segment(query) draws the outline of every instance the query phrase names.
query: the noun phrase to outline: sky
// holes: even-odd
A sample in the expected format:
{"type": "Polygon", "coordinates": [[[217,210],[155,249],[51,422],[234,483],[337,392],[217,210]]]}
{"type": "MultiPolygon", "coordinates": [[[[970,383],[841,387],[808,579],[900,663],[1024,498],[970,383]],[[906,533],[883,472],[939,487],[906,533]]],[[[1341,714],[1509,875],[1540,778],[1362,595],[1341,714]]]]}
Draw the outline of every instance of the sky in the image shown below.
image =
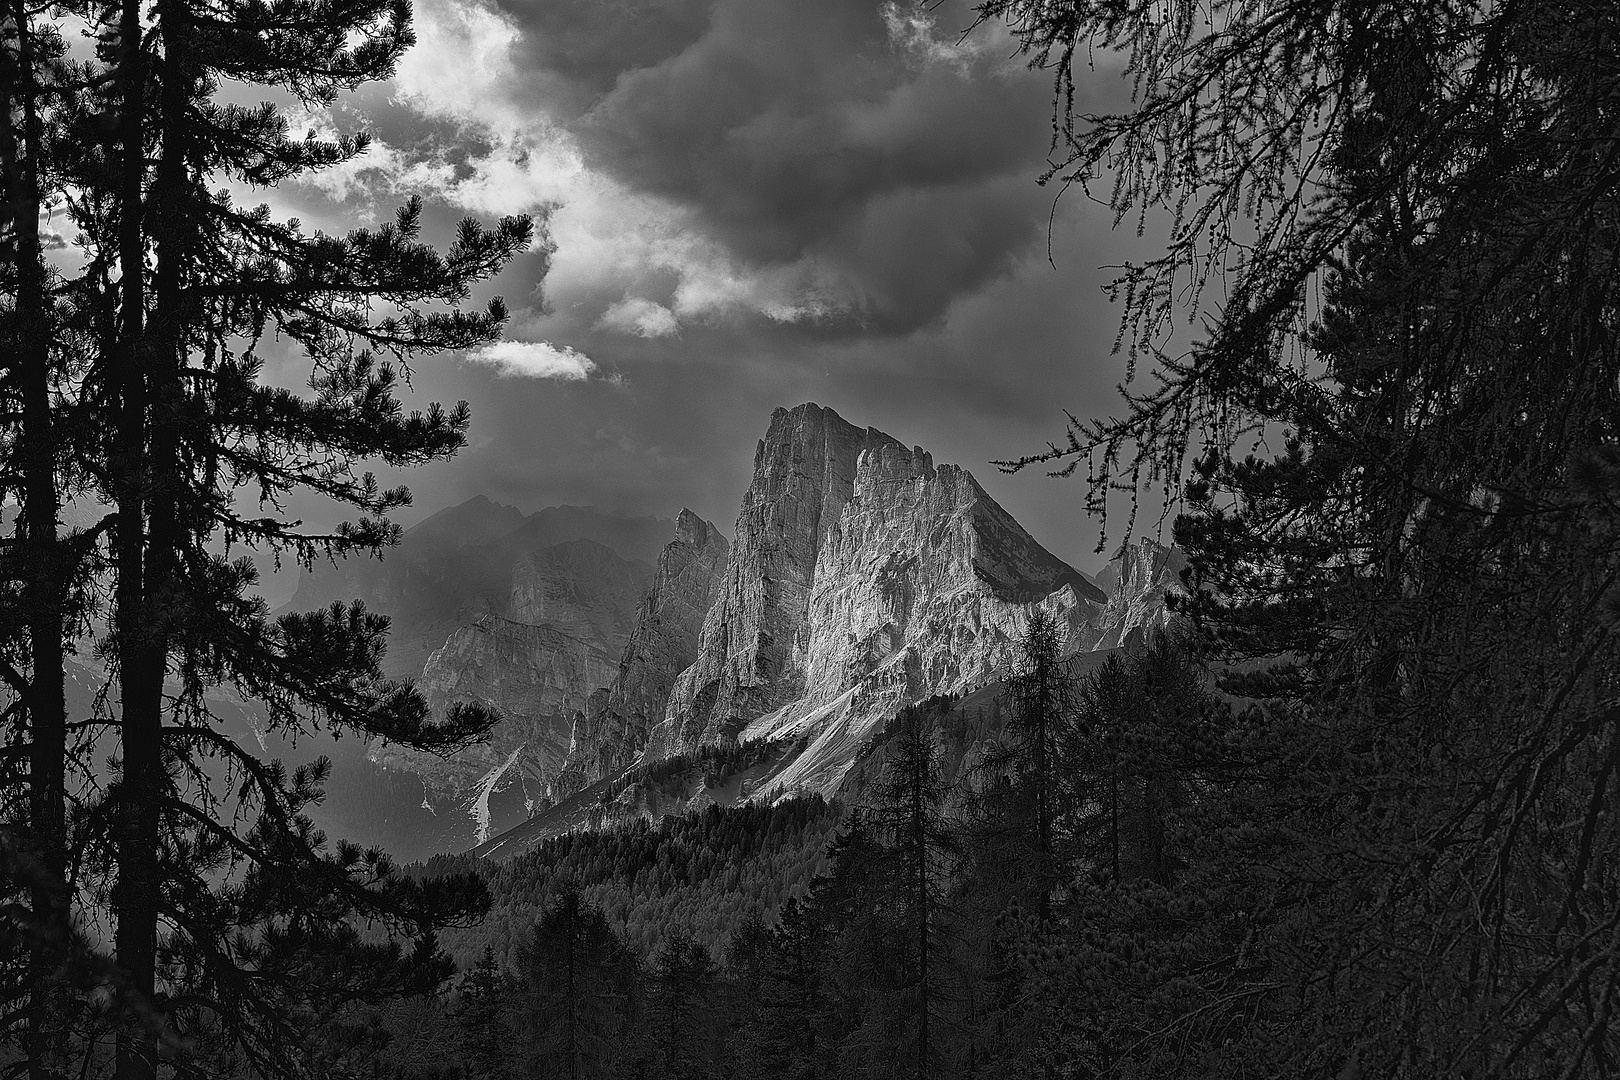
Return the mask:
{"type": "MultiPolygon", "coordinates": [[[[1051,74],[1029,70],[1004,28],[972,26],[969,5],[852,0],[416,0],[416,42],[393,77],[294,121],[317,134],[371,132],[371,149],[349,164],[254,196],[311,227],[337,231],[385,220],[407,196],[423,197],[432,234],[448,238],[458,218],[532,214],[543,238],[477,294],[503,296],[513,313],[503,341],[479,352],[424,359],[413,368],[409,404],[468,399],[474,416],[469,446],[453,459],[400,475],[417,500],[403,523],[478,494],[528,510],[568,502],[671,517],[684,505],[730,532],[772,409],[812,400],[967,469],[1050,550],[1087,571],[1100,568],[1098,525],[1085,516],[1081,481],[1000,473],[990,461],[1029,454],[1064,435],[1064,409],[1086,417],[1119,412],[1124,360],[1112,351],[1120,313],[1103,292],[1117,264],[1150,241],[1114,229],[1105,205],[1037,183],[1051,149],[1051,74]]],[[[1118,72],[1094,71],[1080,81],[1080,108],[1119,107],[1128,99],[1118,72]]],[[[274,378],[303,378],[297,356],[270,357],[274,378]]]]}

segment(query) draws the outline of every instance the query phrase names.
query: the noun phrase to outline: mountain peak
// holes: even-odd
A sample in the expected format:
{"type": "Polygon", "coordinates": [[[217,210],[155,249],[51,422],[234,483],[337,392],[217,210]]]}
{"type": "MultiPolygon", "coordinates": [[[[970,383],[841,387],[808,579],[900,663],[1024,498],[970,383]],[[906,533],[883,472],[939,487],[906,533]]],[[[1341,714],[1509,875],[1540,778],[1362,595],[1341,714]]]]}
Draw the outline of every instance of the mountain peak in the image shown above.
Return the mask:
{"type": "Polygon", "coordinates": [[[683,507],[676,521],[675,530],[675,540],[680,543],[700,548],[709,542],[709,535],[715,527],[689,509],[683,507]]]}
{"type": "Polygon", "coordinates": [[[830,792],[863,732],[908,700],[964,689],[993,677],[1031,609],[1044,605],[1078,627],[1105,597],[1088,579],[1043,548],[961,467],[936,463],[929,453],[874,428],[859,428],[821,405],[775,410],[756,454],[753,482],[743,497],[726,571],[704,624],[697,659],[676,681],[665,716],[648,743],[649,758],[746,737],[774,736],[822,727],[811,715],[841,699],[836,726],[843,730],[836,747],[821,747],[816,784],[830,792]]]}

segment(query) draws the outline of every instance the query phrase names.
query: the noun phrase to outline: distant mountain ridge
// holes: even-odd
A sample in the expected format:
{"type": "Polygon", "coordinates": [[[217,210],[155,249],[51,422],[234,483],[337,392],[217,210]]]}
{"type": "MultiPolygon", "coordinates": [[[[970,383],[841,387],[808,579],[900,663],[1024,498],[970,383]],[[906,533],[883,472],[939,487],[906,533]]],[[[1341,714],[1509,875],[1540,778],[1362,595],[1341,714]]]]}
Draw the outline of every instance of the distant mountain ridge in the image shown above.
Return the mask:
{"type": "Polygon", "coordinates": [[[636,626],[638,608],[654,575],[651,563],[676,525],[671,520],[572,506],[550,507],[528,515],[480,496],[436,513],[411,528],[381,559],[347,559],[305,574],[287,608],[297,610],[358,598],[393,621],[383,668],[391,677],[416,679],[436,710],[456,701],[474,701],[497,708],[505,717],[487,741],[445,758],[392,746],[371,746],[370,759],[394,772],[413,774],[421,780],[424,807],[461,820],[446,824],[465,847],[523,819],[544,800],[568,750],[569,730],[593,691],[611,681],[636,626]]]}
{"type": "MultiPolygon", "coordinates": [[[[439,511],[405,531],[400,542],[377,558],[352,558],[319,564],[301,576],[298,588],[284,610],[306,610],[338,600],[358,599],[393,619],[384,667],[393,677],[415,677],[452,631],[487,614],[503,612],[513,601],[513,568],[551,547],[577,541],[590,541],[613,553],[619,561],[640,565],[643,576],[650,579],[653,561],[675,527],[671,519],[615,513],[589,507],[555,506],[525,516],[520,510],[479,496],[439,511]]],[[[624,618],[626,639],[634,621],[634,605],[639,596],[630,600],[624,618]]]]}

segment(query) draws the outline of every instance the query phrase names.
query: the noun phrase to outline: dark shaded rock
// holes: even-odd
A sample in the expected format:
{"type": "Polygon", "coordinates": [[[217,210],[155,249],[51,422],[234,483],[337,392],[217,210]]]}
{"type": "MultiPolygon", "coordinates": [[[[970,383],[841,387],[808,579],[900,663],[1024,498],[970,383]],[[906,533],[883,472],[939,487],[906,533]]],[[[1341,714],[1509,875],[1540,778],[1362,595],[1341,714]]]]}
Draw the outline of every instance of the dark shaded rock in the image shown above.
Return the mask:
{"type": "Polygon", "coordinates": [[[731,546],[715,527],[686,509],[677,520],[675,538],[662,549],[652,586],[637,610],[637,621],[610,688],[597,692],[575,723],[567,762],[553,786],[558,797],[565,798],[591,783],[617,774],[630,765],[644,748],[649,729],[661,720],[677,677],[698,658],[701,629],[731,546]]]}

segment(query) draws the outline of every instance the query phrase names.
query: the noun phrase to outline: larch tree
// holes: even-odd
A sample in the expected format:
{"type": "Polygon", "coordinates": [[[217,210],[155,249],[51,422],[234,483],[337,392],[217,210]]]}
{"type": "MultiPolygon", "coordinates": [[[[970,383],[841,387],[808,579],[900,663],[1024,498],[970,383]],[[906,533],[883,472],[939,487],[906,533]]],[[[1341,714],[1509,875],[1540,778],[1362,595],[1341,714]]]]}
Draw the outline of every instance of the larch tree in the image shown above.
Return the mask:
{"type": "Polygon", "coordinates": [[[527,1050],[532,1071],[538,1076],[568,1080],[609,1076],[636,1051],[634,1036],[639,975],[637,961],[597,908],[585,901],[575,889],[567,888],[541,916],[530,937],[517,951],[516,973],[523,985],[527,1050]]]}
{"type": "Polygon", "coordinates": [[[959,843],[956,825],[946,814],[947,787],[935,734],[938,717],[950,709],[950,698],[936,698],[901,710],[889,726],[881,775],[872,791],[866,821],[888,849],[879,896],[890,910],[891,931],[902,944],[898,986],[894,988],[915,1041],[912,1065],[919,1080],[937,1074],[941,1035],[935,1021],[939,1008],[937,988],[942,979],[942,958],[946,954],[948,885],[959,843]]]}
{"type": "Polygon", "coordinates": [[[1073,772],[1063,770],[1062,750],[1077,722],[1077,684],[1064,655],[1065,643],[1060,625],[1048,612],[1033,610],[1003,678],[1003,696],[1007,713],[1005,745],[989,757],[981,769],[1006,780],[1002,806],[998,808],[993,832],[1015,852],[1021,874],[1030,884],[1030,894],[1040,919],[1050,918],[1053,889],[1059,884],[1062,840],[1060,820],[1072,798],[1073,772]]]}
{"type": "MultiPolygon", "coordinates": [[[[1099,510],[1110,484],[1157,480],[1183,499],[1175,533],[1191,564],[1188,610],[1214,659],[1234,662],[1222,685],[1261,702],[1229,736],[1250,748],[1247,795],[1227,804],[1232,878],[1273,881],[1241,904],[1255,937],[1229,961],[1245,973],[1248,1008],[1217,1033],[1229,1071],[1358,1075],[1610,1075],[1620,1052],[1612,1020],[1620,967],[1620,931],[1607,898],[1617,888],[1615,626],[1620,500],[1620,306],[1616,302],[1620,159],[1620,12],[1606,2],[1487,4],[1463,0],[1086,5],[993,0],[981,12],[1005,19],[1057,81],[1057,182],[1108,185],[1117,215],[1169,224],[1166,254],[1121,277],[1125,343],[1160,376],[1118,419],[1074,424],[1066,442],[1033,460],[1088,474],[1099,510]],[[1073,68],[1095,48],[1122,52],[1137,95],[1131,110],[1085,116],[1075,106],[1073,68]],[[1188,284],[1211,305],[1205,337],[1174,354],[1167,331],[1188,284]],[[1219,272],[1227,285],[1219,301],[1197,289],[1219,272]]],[[[1164,1045],[1217,1014],[1201,999],[1162,1033],[1164,1045]]]]}
{"type": "Polygon", "coordinates": [[[668,936],[652,962],[652,987],[647,1009],[648,1028],[652,1037],[654,1056],[661,1074],[675,1080],[690,1080],[712,1075],[716,1067],[717,985],[715,966],[707,949],[689,934],[677,932],[668,936]]]}

